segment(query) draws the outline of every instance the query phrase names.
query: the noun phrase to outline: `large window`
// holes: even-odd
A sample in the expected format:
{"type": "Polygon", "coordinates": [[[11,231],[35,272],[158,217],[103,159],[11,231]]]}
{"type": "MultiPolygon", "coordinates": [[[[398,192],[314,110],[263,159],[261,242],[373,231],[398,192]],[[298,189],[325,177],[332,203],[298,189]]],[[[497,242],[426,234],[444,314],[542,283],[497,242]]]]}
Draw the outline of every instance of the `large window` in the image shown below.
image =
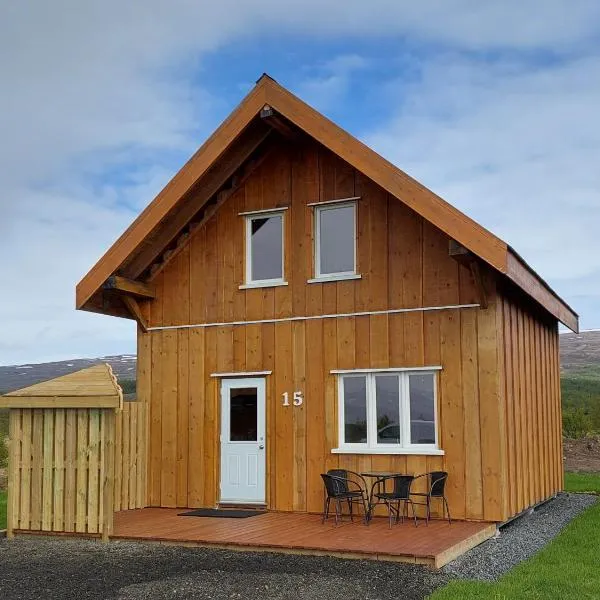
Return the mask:
{"type": "Polygon", "coordinates": [[[437,370],[381,370],[369,372],[360,371],[339,373],[338,379],[339,405],[338,409],[339,423],[339,452],[376,453],[399,453],[406,452],[441,453],[438,446],[436,415],[437,410],[436,387],[437,370]]]}
{"type": "Polygon", "coordinates": [[[284,212],[261,212],[246,216],[246,287],[255,287],[284,284],[284,212]]]}
{"type": "Polygon", "coordinates": [[[356,202],[327,203],[315,206],[315,279],[332,279],[356,276],[356,202]]]}

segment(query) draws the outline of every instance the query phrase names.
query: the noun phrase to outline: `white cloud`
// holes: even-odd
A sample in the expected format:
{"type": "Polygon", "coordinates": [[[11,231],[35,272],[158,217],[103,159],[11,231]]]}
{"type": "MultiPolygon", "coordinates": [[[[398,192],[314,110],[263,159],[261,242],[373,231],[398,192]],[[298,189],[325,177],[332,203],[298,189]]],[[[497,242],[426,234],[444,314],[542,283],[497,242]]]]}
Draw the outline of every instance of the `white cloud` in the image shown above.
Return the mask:
{"type": "MultiPolygon", "coordinates": [[[[0,178],[3,187],[0,197],[0,264],[2,332],[0,339],[0,363],[14,363],[84,354],[103,354],[134,349],[132,324],[73,311],[74,285],[215,125],[215,115],[225,113],[222,99],[195,82],[204,57],[239,39],[260,42],[262,35],[278,32],[283,46],[288,34],[300,35],[308,43],[348,42],[348,52],[335,60],[325,55],[314,58],[312,94],[323,101],[342,98],[353,75],[367,65],[353,50],[351,40],[370,42],[387,37],[404,38],[439,49],[473,52],[482,50],[545,51],[568,57],[590,46],[596,34],[600,8],[598,2],[549,0],[541,8],[538,0],[485,3],[462,0],[426,3],[352,0],[324,3],[319,0],[246,2],[230,0],[209,4],[186,0],[85,3],[72,0],[5,2],[0,8],[0,71],[3,77],[0,98],[0,178]]],[[[466,158],[469,153],[484,156],[495,146],[491,161],[512,176],[480,177],[478,199],[485,222],[498,185],[521,185],[529,197],[544,192],[555,204],[559,190],[576,191],[580,203],[594,211],[594,198],[589,192],[598,181],[578,158],[597,151],[593,101],[598,101],[593,81],[586,81],[586,69],[596,69],[595,62],[541,73],[528,83],[529,74],[510,64],[490,75],[454,58],[451,65],[434,62],[422,83],[409,90],[409,110],[395,122],[404,139],[411,136],[412,153],[399,153],[381,136],[374,136],[380,146],[394,152],[401,164],[474,212],[468,191],[469,170],[479,166],[466,158]],[[510,157],[511,134],[520,123],[529,126],[532,134],[542,135],[542,154],[527,156],[527,167],[510,157]],[[432,100],[445,94],[458,121],[443,123],[418,109],[421,101],[443,115],[444,103],[432,100]],[[457,168],[436,173],[426,166],[444,159],[457,168]],[[567,140],[569,153],[546,152],[561,140],[567,140]],[[527,181],[526,171],[549,181],[545,187],[527,181]],[[529,116],[513,121],[516,107],[523,102],[529,116]],[[487,117],[498,123],[514,122],[514,128],[493,128],[487,117]],[[406,116],[411,112],[422,124],[413,128],[406,116]],[[470,97],[471,117],[459,108],[470,97]],[[546,126],[559,115],[561,127],[546,126]],[[428,148],[421,134],[437,141],[428,148]],[[561,93],[546,106],[548,94],[561,93]]],[[[490,224],[501,233],[506,226],[508,236],[524,253],[555,239],[558,227],[568,232],[572,220],[553,221],[546,210],[535,219],[547,219],[543,237],[535,243],[497,216],[490,224]]],[[[542,269],[562,278],[565,269],[550,259],[539,259],[542,269]]],[[[562,263],[574,262],[575,246],[564,249],[562,263]]],[[[591,224],[579,223],[587,244],[591,224]]]]}
{"type": "Polygon", "coordinates": [[[356,54],[343,54],[306,69],[305,78],[295,91],[304,100],[312,105],[318,106],[321,111],[326,111],[335,107],[336,103],[343,101],[344,96],[348,93],[352,78],[359,71],[368,68],[369,64],[365,58],[356,54]]]}
{"type": "Polygon", "coordinates": [[[568,299],[572,295],[571,281],[583,278],[591,285],[599,264],[600,246],[597,225],[600,221],[600,171],[597,167],[597,157],[600,153],[600,121],[593,116],[600,103],[600,56],[573,59],[543,66],[510,62],[491,63],[453,56],[423,64],[422,77],[407,90],[400,81],[387,92],[410,99],[389,124],[370,136],[367,141],[405,170],[509,242],[568,299]]]}

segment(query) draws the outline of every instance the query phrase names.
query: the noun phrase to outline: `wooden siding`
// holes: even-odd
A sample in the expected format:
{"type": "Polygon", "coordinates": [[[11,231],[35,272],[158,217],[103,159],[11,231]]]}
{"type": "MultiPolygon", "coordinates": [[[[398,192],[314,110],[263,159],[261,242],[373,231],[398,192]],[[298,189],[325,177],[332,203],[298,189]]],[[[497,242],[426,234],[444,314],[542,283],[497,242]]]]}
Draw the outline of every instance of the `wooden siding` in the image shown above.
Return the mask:
{"type": "Polygon", "coordinates": [[[564,486],[562,452],[561,398],[560,394],[558,332],[556,321],[544,317],[514,292],[500,295],[498,304],[504,340],[504,363],[505,409],[507,449],[507,477],[510,484],[508,492],[509,514],[514,515],[561,491],[564,486]]]}
{"type": "MultiPolygon", "coordinates": [[[[139,335],[139,398],[150,406],[148,497],[149,506],[213,506],[218,502],[219,414],[218,382],[210,373],[273,370],[267,381],[267,495],[269,508],[285,511],[320,511],[322,499],[321,472],[340,465],[357,470],[374,469],[420,473],[441,468],[449,470],[449,499],[453,517],[502,521],[507,517],[504,423],[504,389],[498,372],[500,339],[494,280],[485,272],[490,304],[486,311],[475,308],[278,323],[157,331],[139,335]],[[442,365],[439,383],[440,440],[446,456],[337,455],[330,452],[338,445],[336,380],[330,369],[427,366],[442,365]],[[280,394],[298,389],[305,391],[304,406],[283,408],[280,394]]],[[[240,321],[282,317],[476,303],[479,299],[469,271],[448,256],[448,237],[389,194],[319,145],[310,142],[293,148],[283,146],[269,157],[238,192],[234,194],[156,279],[156,299],[145,307],[151,326],[240,321]],[[308,203],[358,195],[358,268],[361,280],[306,284],[312,273],[312,210],[308,203]],[[244,280],[244,221],[239,212],[288,206],[285,216],[285,271],[287,287],[239,290],[244,280]]]]}
{"type": "Polygon", "coordinates": [[[474,253],[484,262],[505,275],[574,331],[578,331],[578,317],[520,257],[501,240],[343,130],[281,86],[264,73],[257,83],[240,104],[138,217],[76,287],[76,306],[100,313],[131,317],[127,310],[101,289],[104,282],[119,271],[130,278],[137,278],[181,231],[196,211],[216,194],[219,186],[229,178],[232,169],[243,163],[265,134],[264,125],[256,114],[266,104],[317,142],[377,183],[382,188],[474,253]]]}

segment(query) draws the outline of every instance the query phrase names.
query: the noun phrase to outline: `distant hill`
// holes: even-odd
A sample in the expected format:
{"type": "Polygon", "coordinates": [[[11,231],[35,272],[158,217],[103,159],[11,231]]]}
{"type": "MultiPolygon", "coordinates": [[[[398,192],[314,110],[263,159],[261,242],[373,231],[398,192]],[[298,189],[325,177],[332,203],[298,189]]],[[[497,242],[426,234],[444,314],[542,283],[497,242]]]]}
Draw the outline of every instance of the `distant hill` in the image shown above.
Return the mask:
{"type": "MultiPolygon", "coordinates": [[[[8,366],[0,366],[0,391],[4,393],[85,368],[103,362],[108,362],[120,380],[136,380],[136,355],[116,355],[90,359],[74,359],[66,361],[8,366]]],[[[576,373],[592,376],[597,372],[600,380],[600,329],[577,334],[569,333],[560,335],[561,367],[563,375],[576,373]]]]}
{"type": "Polygon", "coordinates": [[[590,330],[576,334],[572,333],[560,334],[561,365],[562,371],[567,373],[575,371],[596,371],[600,372],[600,330],[590,330]]]}
{"type": "Polygon", "coordinates": [[[578,438],[591,433],[600,433],[600,331],[586,331],[579,334],[562,334],[560,338],[561,360],[561,381],[563,412],[563,430],[568,437],[578,438]]]}
{"type": "MultiPolygon", "coordinates": [[[[90,359],[74,359],[66,361],[8,366],[0,366],[0,393],[5,393],[86,368],[101,363],[109,363],[120,382],[136,379],[136,355],[116,355],[90,359]]],[[[124,388],[124,392],[130,391],[124,388]]]]}

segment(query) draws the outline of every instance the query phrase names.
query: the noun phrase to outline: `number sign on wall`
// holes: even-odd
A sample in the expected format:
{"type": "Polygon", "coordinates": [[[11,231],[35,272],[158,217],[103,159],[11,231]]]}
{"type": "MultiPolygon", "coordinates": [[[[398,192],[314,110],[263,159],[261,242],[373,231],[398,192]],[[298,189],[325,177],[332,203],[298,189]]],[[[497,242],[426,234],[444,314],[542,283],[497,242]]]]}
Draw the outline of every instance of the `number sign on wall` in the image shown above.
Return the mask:
{"type": "MultiPolygon", "coordinates": [[[[302,391],[295,391],[293,394],[293,398],[292,400],[293,406],[302,406],[304,398],[302,391]]],[[[282,406],[287,407],[291,405],[290,400],[289,393],[285,391],[282,395],[283,401],[282,406]]]]}

